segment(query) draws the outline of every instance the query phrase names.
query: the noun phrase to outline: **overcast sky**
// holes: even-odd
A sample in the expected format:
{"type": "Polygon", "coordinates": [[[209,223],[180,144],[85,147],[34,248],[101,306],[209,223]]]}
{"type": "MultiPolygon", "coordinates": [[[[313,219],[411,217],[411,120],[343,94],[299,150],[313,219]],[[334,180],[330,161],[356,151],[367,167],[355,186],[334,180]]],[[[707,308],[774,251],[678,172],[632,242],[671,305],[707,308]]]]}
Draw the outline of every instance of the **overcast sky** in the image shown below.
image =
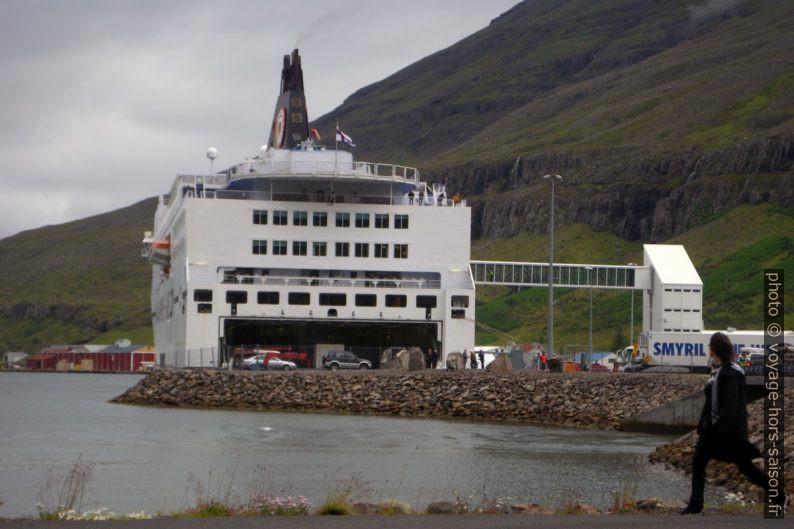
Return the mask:
{"type": "Polygon", "coordinates": [[[220,151],[215,167],[224,167],[245,156],[258,154],[258,147],[266,142],[279,85],[282,56],[298,46],[302,56],[310,120],[332,110],[354,91],[384,77],[487,26],[492,19],[516,4],[517,0],[244,0],[224,2],[175,0],[159,1],[133,0],[0,0],[0,239],[27,229],[56,224],[120,208],[152,195],[167,193],[176,173],[207,172],[206,148],[213,145],[220,151]]]}

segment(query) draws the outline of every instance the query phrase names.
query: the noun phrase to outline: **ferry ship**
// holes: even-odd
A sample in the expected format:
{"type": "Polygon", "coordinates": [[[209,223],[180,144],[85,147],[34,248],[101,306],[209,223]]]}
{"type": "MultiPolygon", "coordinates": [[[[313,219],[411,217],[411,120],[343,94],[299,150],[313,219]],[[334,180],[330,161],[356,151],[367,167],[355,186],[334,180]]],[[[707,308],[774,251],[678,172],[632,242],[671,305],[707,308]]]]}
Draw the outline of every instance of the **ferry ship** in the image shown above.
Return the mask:
{"type": "MultiPolygon", "coordinates": [[[[415,347],[439,352],[441,367],[450,352],[474,348],[474,289],[469,265],[471,212],[464,199],[448,197],[444,185],[423,183],[416,168],[355,160],[349,150],[318,144],[319,135],[309,127],[300,56],[297,49],[284,57],[281,82],[268,143],[255,155],[221,171],[203,175],[177,175],[168,194],[159,197],[153,231],[144,234],[142,254],[152,262],[151,308],[156,353],[161,366],[204,367],[234,365],[241,354],[257,349],[288,351],[306,367],[319,367],[324,352],[345,349],[371,361],[376,368],[384,349],[415,347]]],[[[207,155],[213,160],[216,152],[211,148],[207,155]]]]}

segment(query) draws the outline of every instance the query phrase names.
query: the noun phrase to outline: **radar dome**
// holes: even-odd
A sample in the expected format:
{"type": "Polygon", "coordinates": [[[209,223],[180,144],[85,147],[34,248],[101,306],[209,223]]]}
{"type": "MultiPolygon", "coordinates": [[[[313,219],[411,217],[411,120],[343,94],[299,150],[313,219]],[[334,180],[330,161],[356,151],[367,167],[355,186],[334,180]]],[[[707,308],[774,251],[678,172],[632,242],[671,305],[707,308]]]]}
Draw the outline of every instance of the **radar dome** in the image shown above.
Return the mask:
{"type": "Polygon", "coordinates": [[[213,147],[210,147],[207,151],[206,155],[208,159],[213,160],[217,157],[218,153],[217,149],[213,147]]]}

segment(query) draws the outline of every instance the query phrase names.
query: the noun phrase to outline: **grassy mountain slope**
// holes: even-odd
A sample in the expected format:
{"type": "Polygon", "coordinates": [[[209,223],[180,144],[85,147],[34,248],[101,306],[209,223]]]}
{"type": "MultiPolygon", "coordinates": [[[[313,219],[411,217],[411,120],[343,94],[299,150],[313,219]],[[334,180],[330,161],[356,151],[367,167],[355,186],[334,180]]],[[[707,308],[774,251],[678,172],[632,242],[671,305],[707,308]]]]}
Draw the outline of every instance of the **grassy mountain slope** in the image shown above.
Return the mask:
{"type": "Polygon", "coordinates": [[[736,142],[794,131],[794,74],[790,61],[781,58],[794,56],[794,5],[787,3],[782,12],[773,8],[774,2],[766,2],[767,6],[752,12],[752,16],[736,16],[724,21],[709,32],[678,44],[640,62],[585,80],[558,87],[496,120],[464,142],[435,157],[433,166],[472,160],[513,158],[536,150],[601,151],[619,146],[621,158],[632,152],[643,154],[668,154],[697,147],[704,149],[720,148],[736,142]]]}
{"type": "Polygon", "coordinates": [[[358,140],[358,153],[365,158],[407,161],[435,168],[470,160],[498,160],[550,150],[614,147],[641,146],[644,150],[663,151],[696,145],[712,147],[750,135],[767,135],[792,130],[794,92],[790,59],[793,50],[794,4],[783,1],[710,2],[711,11],[687,1],[572,0],[565,2],[524,1],[493,21],[489,26],[463,40],[351,95],[341,106],[315,122],[324,131],[339,117],[358,140]]]}
{"type": "Polygon", "coordinates": [[[151,342],[149,298],[151,266],[140,257],[140,242],[144,230],[150,229],[156,203],[155,199],[147,199],[122,209],[64,224],[26,231],[0,241],[0,269],[5,272],[0,287],[0,350],[46,345],[55,342],[80,342],[96,339],[110,330],[151,342]]]}

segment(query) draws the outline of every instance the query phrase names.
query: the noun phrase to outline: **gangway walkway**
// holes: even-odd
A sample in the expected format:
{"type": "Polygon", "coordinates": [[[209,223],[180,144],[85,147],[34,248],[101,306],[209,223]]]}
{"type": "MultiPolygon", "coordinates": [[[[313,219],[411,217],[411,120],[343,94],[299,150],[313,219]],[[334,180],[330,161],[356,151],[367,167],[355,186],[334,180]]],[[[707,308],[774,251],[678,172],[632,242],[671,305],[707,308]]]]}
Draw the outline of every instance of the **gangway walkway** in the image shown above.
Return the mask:
{"type": "MultiPolygon", "coordinates": [[[[651,272],[649,266],[629,265],[608,265],[553,263],[553,286],[557,287],[632,290],[651,289],[651,272]]],[[[548,286],[549,263],[529,262],[469,261],[474,284],[487,285],[540,287],[548,286]]]]}

